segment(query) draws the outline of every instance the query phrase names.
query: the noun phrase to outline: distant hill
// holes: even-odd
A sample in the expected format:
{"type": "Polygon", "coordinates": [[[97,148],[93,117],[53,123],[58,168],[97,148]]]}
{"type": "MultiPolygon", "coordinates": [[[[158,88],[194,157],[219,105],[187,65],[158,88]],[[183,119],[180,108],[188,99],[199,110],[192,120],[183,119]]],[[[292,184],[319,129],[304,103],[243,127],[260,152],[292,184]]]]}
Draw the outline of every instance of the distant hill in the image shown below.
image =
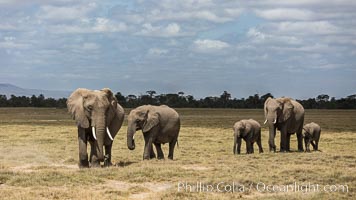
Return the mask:
{"type": "Polygon", "coordinates": [[[68,91],[47,90],[33,89],[29,89],[23,88],[10,84],[4,83],[0,83],[0,94],[5,95],[8,97],[6,98],[10,98],[11,95],[19,96],[23,96],[32,97],[30,96],[35,95],[37,96],[41,94],[42,94],[47,98],[51,97],[56,99],[65,97],[66,99],[70,94],[70,92],[68,91]]]}

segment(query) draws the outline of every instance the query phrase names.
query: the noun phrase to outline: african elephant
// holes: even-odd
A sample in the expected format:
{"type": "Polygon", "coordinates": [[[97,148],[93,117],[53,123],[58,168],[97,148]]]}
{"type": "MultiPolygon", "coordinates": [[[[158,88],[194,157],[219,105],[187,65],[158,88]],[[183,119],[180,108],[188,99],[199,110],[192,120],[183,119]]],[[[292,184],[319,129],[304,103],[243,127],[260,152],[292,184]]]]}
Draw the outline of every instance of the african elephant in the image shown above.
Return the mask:
{"type": "Polygon", "coordinates": [[[241,120],[235,123],[233,127],[234,133],[234,145],[233,150],[234,154],[240,154],[241,144],[241,139],[245,139],[246,145],[247,154],[254,153],[253,145],[256,141],[259,148],[259,153],[263,153],[263,150],[261,142],[261,128],[260,124],[256,121],[252,119],[247,119],[249,120],[241,120]]]}
{"type": "Polygon", "coordinates": [[[318,145],[320,137],[321,131],[321,129],[319,125],[313,122],[310,123],[305,125],[304,124],[303,130],[304,130],[303,134],[305,145],[306,151],[309,152],[310,152],[310,148],[309,147],[311,143],[312,145],[314,150],[317,151],[318,149],[318,145]],[[315,145],[314,143],[315,140],[315,145]]]}
{"type": "Polygon", "coordinates": [[[155,158],[156,156],[151,145],[154,144],[157,151],[157,159],[164,159],[164,155],[161,148],[161,143],[169,143],[169,153],[168,158],[173,159],[174,148],[177,142],[178,137],[180,128],[180,118],[178,113],[173,109],[165,105],[157,106],[147,105],[143,105],[131,111],[128,117],[127,141],[127,145],[130,150],[135,150],[134,135],[137,130],[142,130],[145,142],[143,157],[144,160],[147,159],[155,158]]]}
{"type": "Polygon", "coordinates": [[[290,151],[290,138],[291,134],[297,133],[298,147],[298,151],[303,151],[303,146],[302,142],[303,138],[302,135],[302,131],[304,120],[304,109],[302,105],[296,101],[290,98],[278,98],[274,99],[270,97],[264,103],[265,125],[268,121],[269,131],[269,143],[270,151],[276,151],[276,148],[274,140],[276,133],[276,129],[280,130],[281,133],[280,150],[282,152],[290,151]]]}
{"type": "Polygon", "coordinates": [[[111,165],[111,151],[114,138],[121,127],[124,119],[124,110],[117,102],[117,100],[109,88],[105,88],[99,91],[100,90],[90,90],[82,88],[79,88],[71,94],[67,101],[67,107],[73,118],[76,121],[78,129],[79,153],[79,167],[89,167],[87,148],[87,142],[89,141],[91,148],[89,161],[92,167],[100,167],[100,162],[104,162],[104,166],[108,166],[111,165]],[[103,146],[105,146],[105,155],[104,157],[103,146]]]}

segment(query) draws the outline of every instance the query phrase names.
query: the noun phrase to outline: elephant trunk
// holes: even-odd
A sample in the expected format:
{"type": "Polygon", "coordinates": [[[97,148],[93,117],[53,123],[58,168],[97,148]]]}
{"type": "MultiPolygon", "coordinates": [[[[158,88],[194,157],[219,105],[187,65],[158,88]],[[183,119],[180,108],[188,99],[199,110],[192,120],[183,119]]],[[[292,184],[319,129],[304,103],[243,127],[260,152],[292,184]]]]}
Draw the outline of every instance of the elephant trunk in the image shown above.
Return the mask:
{"type": "Polygon", "coordinates": [[[104,161],[104,154],[103,150],[105,134],[105,126],[98,126],[97,128],[96,126],[97,141],[96,139],[97,147],[97,157],[100,162],[104,161]]]}
{"type": "Polygon", "coordinates": [[[276,124],[277,122],[277,112],[268,112],[266,116],[266,119],[264,123],[265,125],[268,121],[269,124],[276,124]]]}
{"type": "Polygon", "coordinates": [[[234,137],[234,141],[233,152],[235,154],[237,154],[237,137],[238,137],[236,133],[235,133],[234,137]]]}
{"type": "Polygon", "coordinates": [[[96,117],[93,120],[94,123],[93,124],[92,130],[94,139],[97,141],[95,141],[96,147],[96,154],[97,158],[100,162],[104,161],[104,154],[103,149],[105,137],[107,133],[106,134],[105,117],[105,111],[97,111],[92,115],[96,117]],[[95,137],[94,135],[96,135],[96,139],[95,137]]]}
{"type": "Polygon", "coordinates": [[[128,149],[133,150],[135,149],[134,135],[136,131],[136,127],[135,123],[131,122],[128,123],[127,138],[127,143],[128,149]]]}

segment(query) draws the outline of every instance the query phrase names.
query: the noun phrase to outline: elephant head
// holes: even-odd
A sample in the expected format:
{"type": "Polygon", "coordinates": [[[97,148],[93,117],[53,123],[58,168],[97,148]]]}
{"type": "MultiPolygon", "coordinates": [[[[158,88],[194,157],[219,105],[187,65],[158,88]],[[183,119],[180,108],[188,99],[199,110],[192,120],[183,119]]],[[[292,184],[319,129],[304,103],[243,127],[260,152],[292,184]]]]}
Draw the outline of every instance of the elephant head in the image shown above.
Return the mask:
{"type": "Polygon", "coordinates": [[[278,123],[282,123],[288,120],[291,116],[292,115],[294,106],[293,105],[290,98],[280,98],[274,99],[270,97],[265,101],[264,106],[265,121],[264,124],[268,123],[267,122],[275,124],[278,123]]]}
{"type": "Polygon", "coordinates": [[[303,126],[303,130],[302,134],[303,138],[312,138],[313,128],[311,124],[307,124],[303,126]]]}
{"type": "Polygon", "coordinates": [[[91,127],[92,135],[95,140],[95,144],[98,154],[98,158],[101,162],[104,158],[103,153],[103,147],[106,133],[111,140],[114,140],[110,132],[108,127],[111,123],[113,118],[114,118],[117,106],[117,101],[110,89],[106,88],[100,90],[96,90],[92,91],[87,89],[79,88],[73,92],[70,96],[67,101],[67,107],[73,118],[76,122],[78,127],[86,129],[91,127]]]}
{"type": "Polygon", "coordinates": [[[238,149],[237,148],[238,143],[240,143],[242,138],[248,135],[249,132],[251,132],[251,124],[241,120],[235,123],[233,128],[234,134],[234,145],[233,150],[235,155],[236,154],[238,149]]]}
{"type": "Polygon", "coordinates": [[[128,117],[127,141],[127,145],[130,150],[135,150],[134,135],[137,130],[142,130],[143,134],[147,132],[159,124],[159,114],[153,110],[152,106],[141,106],[131,111],[128,117]]]}

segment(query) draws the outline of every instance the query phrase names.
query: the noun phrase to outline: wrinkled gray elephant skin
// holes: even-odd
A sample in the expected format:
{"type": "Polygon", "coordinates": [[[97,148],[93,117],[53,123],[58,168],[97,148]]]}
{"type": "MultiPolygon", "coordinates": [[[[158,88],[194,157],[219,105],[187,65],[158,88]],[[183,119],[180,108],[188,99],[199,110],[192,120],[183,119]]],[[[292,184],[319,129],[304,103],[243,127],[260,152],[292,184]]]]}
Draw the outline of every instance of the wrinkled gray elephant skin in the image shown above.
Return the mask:
{"type": "Polygon", "coordinates": [[[161,144],[169,143],[169,151],[168,158],[173,159],[174,148],[177,142],[178,137],[180,128],[180,118],[178,113],[173,109],[169,107],[164,105],[160,106],[144,105],[137,108],[131,111],[128,117],[127,141],[127,145],[130,150],[135,150],[134,135],[137,130],[142,130],[145,142],[144,152],[143,155],[143,159],[151,159],[156,157],[156,156],[153,150],[152,144],[154,144],[156,148],[157,152],[157,159],[164,159],[164,155],[161,148],[161,144]]]}
{"type": "Polygon", "coordinates": [[[121,127],[124,119],[124,110],[117,102],[117,100],[110,89],[106,88],[99,90],[91,90],[79,88],[71,94],[67,101],[67,107],[73,118],[76,122],[78,130],[79,154],[79,167],[89,167],[89,162],[91,167],[100,167],[100,162],[104,162],[104,166],[111,166],[111,151],[114,138],[121,127]],[[88,141],[90,144],[91,148],[89,161],[88,161],[87,146],[88,141]],[[103,147],[105,147],[105,153],[104,155],[103,147]]]}

